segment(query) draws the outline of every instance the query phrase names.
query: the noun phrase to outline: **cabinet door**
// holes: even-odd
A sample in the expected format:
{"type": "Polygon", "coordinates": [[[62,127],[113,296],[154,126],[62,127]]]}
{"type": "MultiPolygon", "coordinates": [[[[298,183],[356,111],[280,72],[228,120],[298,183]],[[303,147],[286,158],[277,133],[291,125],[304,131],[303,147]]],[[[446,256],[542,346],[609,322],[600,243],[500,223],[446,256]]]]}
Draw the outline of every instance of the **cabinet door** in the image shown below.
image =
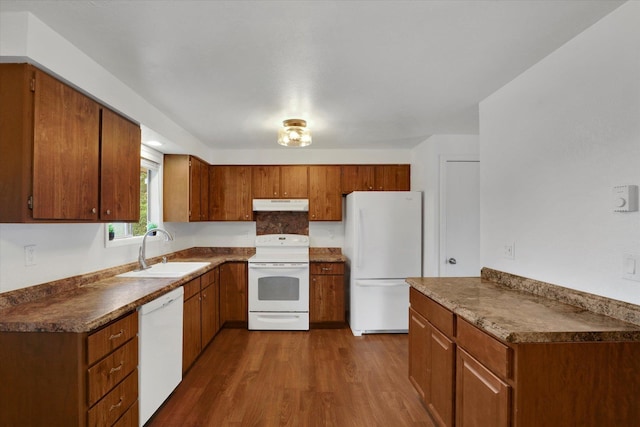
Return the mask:
{"type": "Polygon", "coordinates": [[[210,171],[210,220],[217,221],[252,221],[251,177],[252,169],[250,166],[211,166],[210,171]]]}
{"type": "Polygon", "coordinates": [[[375,189],[375,167],[372,165],[344,165],[341,170],[342,174],[341,181],[342,194],[347,194],[353,191],[370,191],[375,189]]]}
{"type": "Polygon", "coordinates": [[[201,351],[201,299],[199,293],[184,302],[183,325],[183,374],[191,366],[201,351]]]}
{"type": "Polygon", "coordinates": [[[189,221],[200,221],[202,209],[201,200],[201,188],[202,172],[203,163],[198,159],[194,157],[190,157],[189,171],[190,175],[189,184],[189,198],[190,202],[189,213],[189,221]]]}
{"type": "Polygon", "coordinates": [[[254,166],[252,169],[252,186],[251,184],[253,198],[264,198],[269,199],[282,197],[280,195],[280,170],[279,166],[254,166]]]}
{"type": "Polygon", "coordinates": [[[427,360],[428,378],[427,387],[425,391],[425,402],[434,420],[438,426],[453,426],[454,422],[453,413],[454,391],[455,361],[455,346],[453,342],[437,329],[429,323],[428,328],[427,360]]]}
{"type": "Polygon", "coordinates": [[[342,218],[342,196],[340,190],[340,182],[341,170],[340,166],[309,166],[309,219],[312,221],[340,221],[342,218]]]}
{"type": "Polygon", "coordinates": [[[164,221],[175,222],[187,222],[191,219],[189,213],[190,207],[190,184],[191,176],[189,164],[190,160],[190,156],[186,155],[182,155],[164,154],[163,177],[163,213],[164,221]]]}
{"type": "Polygon", "coordinates": [[[218,292],[215,292],[218,288],[217,278],[218,268],[215,268],[202,276],[201,307],[201,340],[203,349],[210,342],[218,331],[219,323],[219,311],[218,292]]]}
{"type": "Polygon", "coordinates": [[[375,167],[375,188],[379,191],[410,191],[410,165],[381,165],[375,167]]]}
{"type": "Polygon", "coordinates": [[[220,310],[221,326],[226,322],[248,322],[247,264],[243,262],[229,262],[220,266],[220,310]]]}
{"type": "Polygon", "coordinates": [[[311,280],[309,314],[310,322],[345,322],[344,292],[344,276],[340,275],[312,275],[311,280]]]}
{"type": "Polygon", "coordinates": [[[209,166],[206,162],[201,162],[200,175],[200,221],[209,221],[209,166]]]}
{"type": "Polygon", "coordinates": [[[185,299],[183,309],[183,357],[182,368],[183,374],[191,366],[200,353],[202,348],[201,335],[201,291],[200,293],[201,278],[199,277],[190,281],[184,285],[184,297],[185,299]]]}
{"type": "Polygon", "coordinates": [[[409,310],[409,378],[412,383],[422,398],[426,402],[425,398],[429,377],[428,360],[429,346],[430,342],[429,337],[430,328],[426,319],[418,313],[412,307],[409,310]]]}
{"type": "Polygon", "coordinates": [[[99,161],[99,105],[89,98],[41,71],[36,70],[34,114],[33,179],[33,219],[94,220],[98,219],[99,161]]]}
{"type": "Polygon", "coordinates": [[[510,387],[475,359],[459,347],[457,354],[456,391],[456,426],[461,427],[484,427],[488,426],[505,427],[509,425],[510,419],[509,415],[510,409],[510,387]]]}
{"type": "Polygon", "coordinates": [[[140,154],[141,134],[140,127],[104,107],[101,111],[101,164],[100,219],[108,221],[125,221],[138,222],[140,213],[140,154]]]}
{"type": "Polygon", "coordinates": [[[280,198],[308,198],[308,166],[303,166],[296,165],[292,166],[280,166],[280,198]]]}

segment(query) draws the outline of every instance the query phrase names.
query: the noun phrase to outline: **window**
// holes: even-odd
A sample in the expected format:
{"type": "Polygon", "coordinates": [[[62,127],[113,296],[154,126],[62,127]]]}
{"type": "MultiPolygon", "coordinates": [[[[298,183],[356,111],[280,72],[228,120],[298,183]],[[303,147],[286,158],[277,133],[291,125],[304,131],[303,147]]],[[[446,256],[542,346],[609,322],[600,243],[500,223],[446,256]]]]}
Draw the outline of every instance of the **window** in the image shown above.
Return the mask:
{"type": "Polygon", "coordinates": [[[129,244],[139,244],[140,237],[144,235],[149,227],[161,227],[161,199],[160,195],[161,189],[161,170],[162,154],[145,146],[142,146],[141,153],[140,184],[140,220],[136,223],[110,223],[105,225],[106,247],[126,245],[129,244]]]}

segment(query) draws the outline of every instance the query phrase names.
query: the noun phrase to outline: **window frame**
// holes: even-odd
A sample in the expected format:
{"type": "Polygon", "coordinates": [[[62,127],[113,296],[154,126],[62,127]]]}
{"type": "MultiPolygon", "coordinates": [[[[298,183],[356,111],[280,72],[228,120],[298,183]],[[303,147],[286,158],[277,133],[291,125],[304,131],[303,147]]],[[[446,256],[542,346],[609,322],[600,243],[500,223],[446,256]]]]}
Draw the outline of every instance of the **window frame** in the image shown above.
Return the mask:
{"type": "MultiPolygon", "coordinates": [[[[163,153],[141,144],[141,153],[140,166],[150,169],[156,169],[157,164],[156,178],[148,183],[149,188],[148,190],[150,194],[156,193],[156,196],[153,205],[149,199],[147,202],[147,209],[152,213],[151,217],[151,221],[157,224],[160,229],[164,227],[163,220],[163,182],[162,178],[163,174],[163,153]]],[[[139,245],[142,243],[143,236],[136,236],[109,240],[109,233],[108,228],[109,222],[103,225],[105,248],[139,245]]],[[[161,236],[148,236],[147,240],[156,240],[161,239],[161,236]]]]}

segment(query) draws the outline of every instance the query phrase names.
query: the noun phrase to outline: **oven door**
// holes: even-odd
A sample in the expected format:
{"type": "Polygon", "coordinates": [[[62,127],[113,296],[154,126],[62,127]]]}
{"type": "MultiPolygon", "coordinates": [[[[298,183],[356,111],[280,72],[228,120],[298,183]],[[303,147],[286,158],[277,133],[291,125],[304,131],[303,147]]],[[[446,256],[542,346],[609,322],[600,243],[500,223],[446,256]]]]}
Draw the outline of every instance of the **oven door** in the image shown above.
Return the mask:
{"type": "Polygon", "coordinates": [[[250,312],[309,312],[309,264],[305,262],[279,263],[273,263],[249,262],[248,304],[250,312]]]}

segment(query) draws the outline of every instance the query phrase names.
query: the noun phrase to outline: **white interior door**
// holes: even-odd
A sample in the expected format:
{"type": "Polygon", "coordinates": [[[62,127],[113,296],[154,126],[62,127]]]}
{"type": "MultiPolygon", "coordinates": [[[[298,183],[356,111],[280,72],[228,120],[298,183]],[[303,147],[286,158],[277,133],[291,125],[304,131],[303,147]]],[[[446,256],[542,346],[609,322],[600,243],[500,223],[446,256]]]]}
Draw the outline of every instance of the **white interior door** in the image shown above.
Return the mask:
{"type": "Polygon", "coordinates": [[[479,211],[480,207],[479,190],[479,170],[480,162],[476,159],[460,159],[442,158],[441,162],[440,187],[440,276],[449,277],[480,276],[480,230],[479,211]]]}

